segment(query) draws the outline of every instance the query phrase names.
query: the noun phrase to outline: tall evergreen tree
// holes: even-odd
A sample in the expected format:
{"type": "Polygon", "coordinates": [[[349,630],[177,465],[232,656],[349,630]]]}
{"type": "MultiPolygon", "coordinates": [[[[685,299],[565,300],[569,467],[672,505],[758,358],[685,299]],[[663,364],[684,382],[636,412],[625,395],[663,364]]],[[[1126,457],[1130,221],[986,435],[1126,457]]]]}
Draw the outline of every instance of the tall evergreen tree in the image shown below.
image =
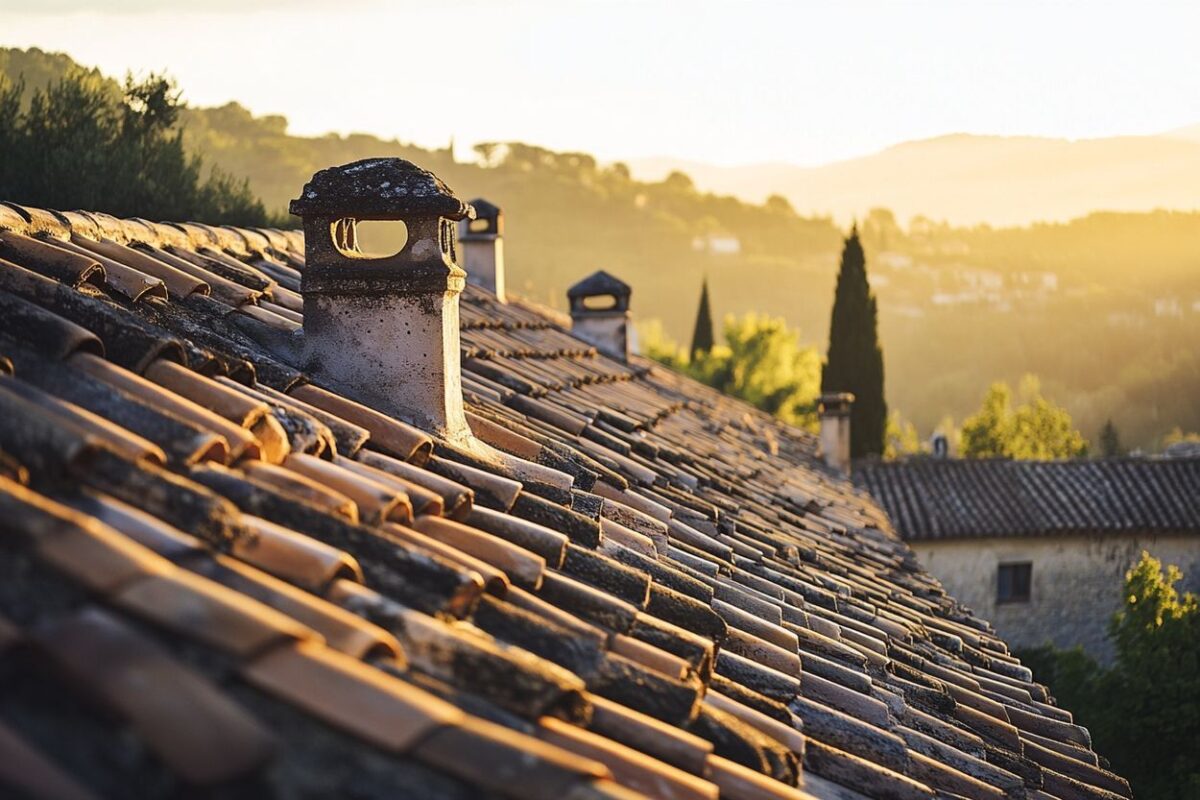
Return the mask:
{"type": "Polygon", "coordinates": [[[702,290],[694,328],[690,351],[691,360],[695,360],[699,354],[711,352],[714,344],[714,334],[706,276],[702,282],[702,290]]]}
{"type": "Polygon", "coordinates": [[[1114,457],[1122,455],[1122,448],[1117,428],[1110,417],[1105,423],[1100,432],[1099,439],[1101,455],[1105,457],[1114,457]]]}
{"type": "Polygon", "coordinates": [[[856,225],[844,244],[831,319],[828,357],[822,373],[822,392],[848,391],[855,395],[851,416],[851,457],[882,454],[884,447],[887,412],[884,390],[884,372],[882,351],[878,340],[876,300],[868,284],[864,254],[856,225]]]}

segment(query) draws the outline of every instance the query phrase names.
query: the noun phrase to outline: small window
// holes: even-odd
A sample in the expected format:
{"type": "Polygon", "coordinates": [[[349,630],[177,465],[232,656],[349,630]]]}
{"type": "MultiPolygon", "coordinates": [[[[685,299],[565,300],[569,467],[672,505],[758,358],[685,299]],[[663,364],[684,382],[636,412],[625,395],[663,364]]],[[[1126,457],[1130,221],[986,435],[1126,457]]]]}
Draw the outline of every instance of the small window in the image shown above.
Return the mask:
{"type": "Polygon", "coordinates": [[[998,568],[997,593],[997,603],[1028,603],[1031,598],[1031,579],[1032,565],[1028,562],[1023,563],[1001,564],[998,568]]]}

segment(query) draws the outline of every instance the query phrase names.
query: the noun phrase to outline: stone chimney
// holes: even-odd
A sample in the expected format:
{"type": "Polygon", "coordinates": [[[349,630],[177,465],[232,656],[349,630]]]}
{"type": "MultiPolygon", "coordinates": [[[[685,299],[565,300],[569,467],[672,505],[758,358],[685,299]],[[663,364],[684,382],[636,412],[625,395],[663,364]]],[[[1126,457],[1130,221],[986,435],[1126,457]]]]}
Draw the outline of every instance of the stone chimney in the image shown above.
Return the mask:
{"type": "Polygon", "coordinates": [[[503,245],[503,214],[498,207],[481,197],[471,201],[476,213],[475,219],[460,221],[460,237],[468,282],[492,292],[500,302],[506,302],[505,291],[505,271],[503,245]]]}
{"type": "Polygon", "coordinates": [[[289,209],[303,220],[306,262],[301,285],[304,309],[304,368],[314,377],[348,396],[455,441],[468,441],[472,438],[463,410],[460,367],[459,298],[466,275],[458,264],[456,222],[474,217],[473,207],[457,198],[435,175],[400,158],[377,158],[317,171],[289,209]],[[404,228],[408,239],[395,254],[364,254],[358,245],[357,224],[365,220],[393,221],[404,228]]]}
{"type": "Polygon", "coordinates": [[[629,310],[630,286],[603,271],[598,271],[567,289],[572,321],[572,334],[591,344],[603,353],[626,362],[630,353],[631,314],[629,310]]]}
{"type": "Polygon", "coordinates": [[[823,460],[830,467],[846,475],[850,473],[851,452],[850,447],[851,426],[850,411],[855,398],[853,394],[846,392],[824,393],[819,399],[820,433],[820,449],[823,460]]]}

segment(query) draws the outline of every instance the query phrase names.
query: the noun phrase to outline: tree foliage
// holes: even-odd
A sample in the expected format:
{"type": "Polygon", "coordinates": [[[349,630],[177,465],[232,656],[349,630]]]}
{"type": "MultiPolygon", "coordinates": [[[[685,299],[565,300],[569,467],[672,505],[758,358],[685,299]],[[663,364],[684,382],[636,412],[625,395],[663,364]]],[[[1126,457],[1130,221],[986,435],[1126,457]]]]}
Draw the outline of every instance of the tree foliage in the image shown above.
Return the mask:
{"type": "Polygon", "coordinates": [[[185,151],[179,119],[183,104],[172,80],[156,74],[138,82],[129,75],[119,90],[95,73],[72,69],[65,77],[27,93],[23,80],[12,83],[0,78],[0,197],[40,207],[59,209],[83,208],[117,215],[260,226],[269,222],[263,204],[252,195],[247,182],[213,169],[204,179],[202,159],[185,151]]]}
{"type": "Polygon", "coordinates": [[[693,358],[664,335],[661,324],[646,324],[639,329],[642,349],[646,355],[683,372],[725,393],[743,400],[792,424],[813,427],[816,421],[816,401],[819,391],[820,358],[815,348],[802,346],[798,331],[789,328],[783,319],[748,313],[740,318],[726,316],[723,332],[726,344],[717,345],[693,358]]]}
{"type": "Polygon", "coordinates": [[[1020,390],[1021,402],[1014,407],[1012,391],[1006,382],[995,382],[988,391],[979,410],[964,421],[961,436],[962,454],[967,457],[1002,457],[1039,460],[1071,458],[1087,454],[1087,443],[1074,427],[1069,412],[1042,396],[1036,376],[1028,375],[1022,379],[1020,390]]]}
{"type": "Polygon", "coordinates": [[[851,456],[881,455],[884,450],[887,413],[887,406],[884,395],[884,371],[882,350],[879,343],[876,299],[872,293],[867,278],[865,257],[856,227],[845,241],[838,277],[830,326],[829,352],[822,376],[821,387],[823,392],[852,392],[856,398],[851,410],[851,456]]]}
{"type": "Polygon", "coordinates": [[[1123,604],[1109,626],[1117,656],[1112,668],[1104,669],[1079,649],[1060,651],[1048,646],[1021,655],[1039,679],[1049,684],[1063,706],[1074,712],[1076,721],[1090,730],[1096,751],[1110,758],[1114,770],[1128,779],[1138,800],[1186,800],[1200,796],[1200,684],[1200,603],[1192,593],[1180,594],[1174,585],[1183,577],[1175,565],[1163,569],[1161,562],[1144,551],[1140,560],[1125,576],[1123,604]]]}
{"type": "Polygon", "coordinates": [[[889,414],[887,419],[883,457],[890,460],[921,453],[923,449],[921,441],[915,425],[904,417],[898,410],[892,410],[889,414]]]}

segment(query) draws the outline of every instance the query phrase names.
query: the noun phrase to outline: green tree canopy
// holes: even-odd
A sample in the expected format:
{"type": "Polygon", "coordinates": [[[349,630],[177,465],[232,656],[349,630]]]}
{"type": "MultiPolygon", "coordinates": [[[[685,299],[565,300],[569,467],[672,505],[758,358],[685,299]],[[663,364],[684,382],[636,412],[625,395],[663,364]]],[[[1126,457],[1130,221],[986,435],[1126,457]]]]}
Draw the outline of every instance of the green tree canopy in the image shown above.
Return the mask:
{"type": "Polygon", "coordinates": [[[898,410],[894,410],[889,413],[886,428],[884,458],[891,460],[922,452],[922,444],[917,430],[914,424],[907,420],[898,410]]]}
{"type": "Polygon", "coordinates": [[[251,193],[247,183],[215,170],[204,180],[201,158],[186,153],[178,120],[183,104],[172,80],[154,74],[139,82],[129,76],[119,91],[96,73],[75,69],[57,81],[26,94],[23,82],[9,83],[0,78],[0,198],[56,209],[85,208],[124,217],[141,216],[156,219],[195,220],[219,224],[265,225],[269,221],[263,205],[251,193]]]}
{"type": "Polygon", "coordinates": [[[845,241],[837,282],[831,320],[828,357],[822,375],[821,387],[824,392],[848,391],[856,396],[851,411],[851,456],[881,455],[884,451],[887,414],[887,406],[884,395],[884,368],[882,351],[878,340],[877,305],[867,279],[865,257],[856,227],[845,241]]]}
{"type": "Polygon", "coordinates": [[[820,359],[816,349],[801,345],[798,331],[789,328],[783,319],[751,313],[739,318],[727,315],[723,329],[726,345],[718,345],[689,359],[688,354],[666,336],[660,323],[651,321],[639,327],[639,336],[643,352],[648,356],[730,395],[746,401],[792,424],[815,427],[816,400],[819,392],[820,359]]]}
{"type": "Polygon", "coordinates": [[[813,418],[819,389],[820,360],[815,348],[800,345],[798,331],[790,329],[782,318],[749,314],[740,318],[726,317],[723,334],[727,343],[728,355],[714,351],[714,364],[709,369],[716,387],[727,393],[745,400],[791,423],[800,424],[813,418]]]}
{"type": "Polygon", "coordinates": [[[990,387],[978,412],[965,420],[961,436],[963,455],[967,457],[1006,457],[1018,459],[1060,459],[1087,455],[1087,443],[1074,427],[1069,413],[1042,396],[1036,376],[1028,375],[1021,380],[1021,404],[1014,406],[1012,391],[1006,382],[997,382],[990,387]]]}

